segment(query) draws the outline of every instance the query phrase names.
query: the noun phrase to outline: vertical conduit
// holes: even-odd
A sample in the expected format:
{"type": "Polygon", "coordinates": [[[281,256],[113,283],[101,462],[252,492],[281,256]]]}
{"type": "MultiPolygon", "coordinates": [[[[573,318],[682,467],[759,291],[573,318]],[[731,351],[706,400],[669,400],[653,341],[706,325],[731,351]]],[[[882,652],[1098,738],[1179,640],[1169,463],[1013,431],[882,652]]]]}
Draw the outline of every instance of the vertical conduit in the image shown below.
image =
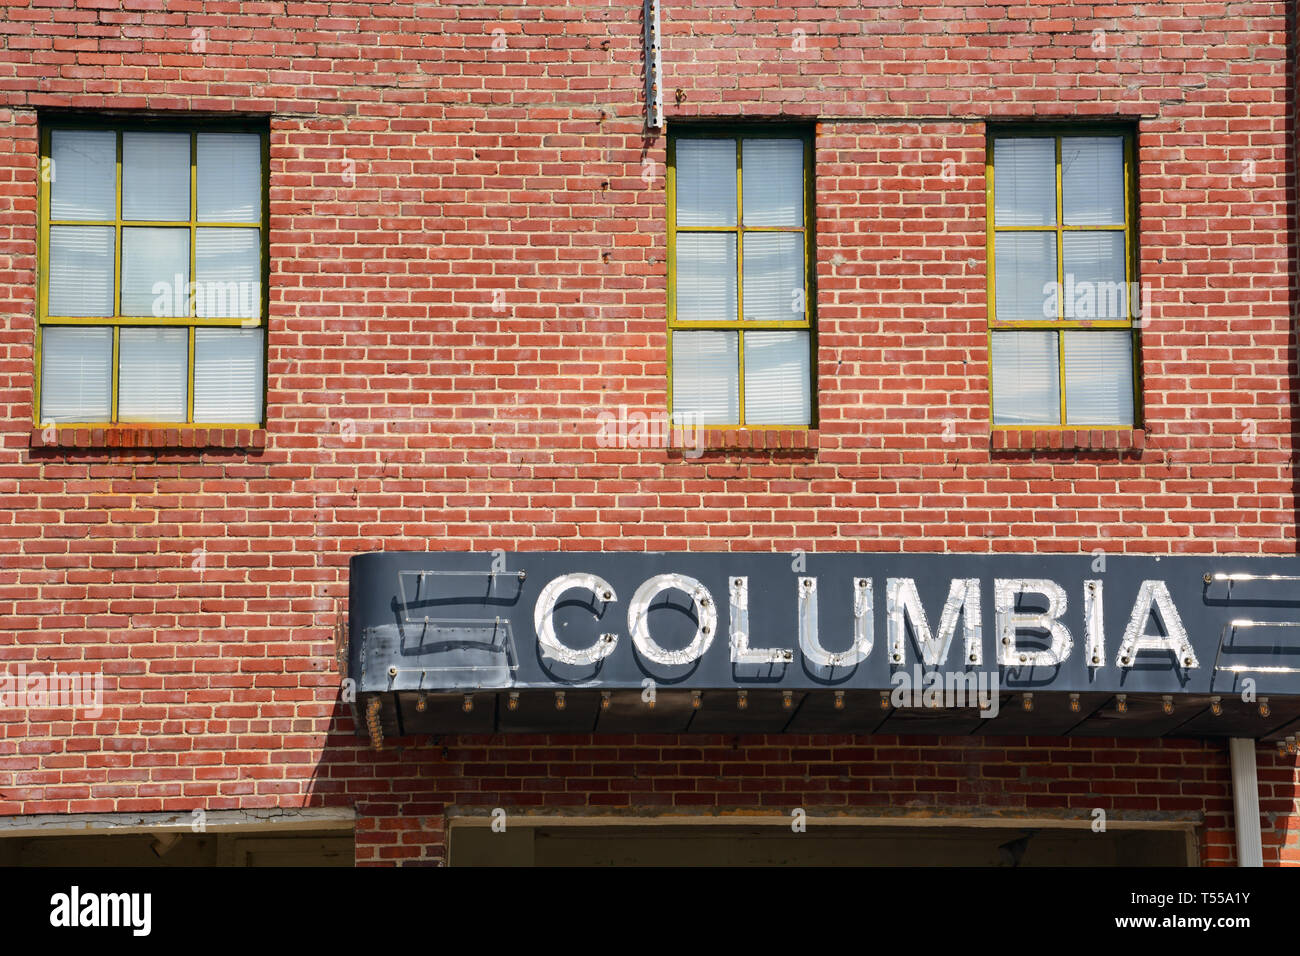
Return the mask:
{"type": "Polygon", "coordinates": [[[1253,739],[1231,738],[1229,742],[1229,751],[1232,780],[1238,862],[1240,867],[1262,867],[1262,844],[1258,785],[1256,767],[1256,743],[1253,739]]]}

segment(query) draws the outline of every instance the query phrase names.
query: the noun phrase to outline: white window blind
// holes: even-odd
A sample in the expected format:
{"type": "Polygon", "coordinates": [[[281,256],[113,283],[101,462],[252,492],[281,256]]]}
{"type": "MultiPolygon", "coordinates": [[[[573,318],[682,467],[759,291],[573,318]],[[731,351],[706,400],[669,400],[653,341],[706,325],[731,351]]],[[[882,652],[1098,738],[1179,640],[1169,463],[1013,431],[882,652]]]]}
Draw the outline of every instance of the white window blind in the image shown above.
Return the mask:
{"type": "Polygon", "coordinates": [[[190,219],[190,136],[186,133],[162,132],[123,132],[122,137],[122,216],[127,220],[164,221],[185,221],[190,219]]]}
{"type": "Polygon", "coordinates": [[[41,402],[40,417],[42,422],[94,422],[107,420],[111,413],[112,349],[112,329],[65,326],[47,326],[42,331],[41,354],[41,402]]]}
{"type": "Polygon", "coordinates": [[[677,261],[676,270],[676,317],[678,321],[734,321],[737,317],[737,240],[735,234],[678,233],[676,240],[677,261]]]}
{"type": "Polygon", "coordinates": [[[672,411],[677,421],[688,415],[690,420],[712,424],[736,424],[739,420],[739,346],[737,333],[728,331],[676,331],[672,335],[673,382],[672,411]]]}
{"type": "Polygon", "coordinates": [[[259,135],[248,133],[198,133],[197,138],[197,198],[198,220],[204,222],[260,222],[262,217],[262,141],[259,135]]]}
{"type": "Polygon", "coordinates": [[[1134,407],[1132,333],[1127,330],[1081,330],[1064,332],[1064,344],[1067,423],[1073,425],[1129,425],[1134,423],[1134,407]]]}
{"type": "Polygon", "coordinates": [[[743,143],[743,218],[746,226],[803,226],[803,176],[804,142],[798,139],[745,139],[743,143]]]}
{"type": "Polygon", "coordinates": [[[244,228],[197,228],[196,233],[195,269],[198,288],[196,298],[197,314],[201,317],[258,318],[261,313],[261,239],[259,230],[244,228]]]}
{"type": "Polygon", "coordinates": [[[194,385],[194,420],[198,422],[221,423],[259,423],[262,419],[264,358],[263,329],[200,329],[195,330],[194,385]]]}
{"type": "Polygon", "coordinates": [[[778,331],[744,331],[744,378],[746,423],[773,425],[807,425],[811,423],[810,364],[809,333],[805,330],[782,330],[778,331]]]}
{"type": "Polygon", "coordinates": [[[1124,233],[1117,231],[1075,231],[1065,233],[1063,243],[1063,267],[1066,280],[1063,292],[1067,295],[1066,318],[1124,320],[1128,318],[1128,308],[1125,266],[1124,233]]]}
{"type": "Polygon", "coordinates": [[[49,231],[49,246],[48,315],[70,317],[110,316],[114,314],[114,253],[115,231],[112,226],[50,226],[49,231]]]}
{"type": "Polygon", "coordinates": [[[122,328],[119,334],[118,420],[123,421],[184,422],[187,415],[189,352],[189,331],[185,328],[122,328]]]}
{"type": "Polygon", "coordinates": [[[1054,425],[1060,423],[1060,399],[1057,331],[1006,331],[993,333],[991,347],[994,425],[1054,425]]]}
{"type": "Polygon", "coordinates": [[[1055,139],[1050,138],[998,138],[994,145],[994,160],[995,226],[1047,226],[1056,224],[1056,154],[1055,139]]]}
{"type": "Polygon", "coordinates": [[[675,143],[676,205],[677,226],[735,226],[737,221],[736,172],[736,143],[734,139],[681,139],[675,143]]]}
{"type": "Polygon", "coordinates": [[[1119,136],[1092,137],[1073,136],[1063,138],[1061,149],[1062,202],[1063,222],[1068,225],[1123,225],[1125,221],[1123,138],[1119,136]]]}
{"type": "Polygon", "coordinates": [[[110,130],[57,129],[50,133],[50,219],[55,220],[114,220],[116,216],[116,133],[110,130]]]}
{"type": "Polygon", "coordinates": [[[183,316],[188,313],[187,287],[190,280],[189,229],[158,227],[123,227],[122,235],[121,315],[148,317],[183,316]]]}
{"type": "Polygon", "coordinates": [[[1057,283],[1057,267],[1056,234],[1051,232],[999,232],[995,238],[996,276],[995,289],[996,317],[998,321],[1057,320],[1056,300],[1045,287],[1057,283]]]}
{"type": "Polygon", "coordinates": [[[749,233],[744,238],[743,274],[745,319],[763,321],[783,321],[802,320],[805,307],[803,237],[798,233],[749,233]]]}

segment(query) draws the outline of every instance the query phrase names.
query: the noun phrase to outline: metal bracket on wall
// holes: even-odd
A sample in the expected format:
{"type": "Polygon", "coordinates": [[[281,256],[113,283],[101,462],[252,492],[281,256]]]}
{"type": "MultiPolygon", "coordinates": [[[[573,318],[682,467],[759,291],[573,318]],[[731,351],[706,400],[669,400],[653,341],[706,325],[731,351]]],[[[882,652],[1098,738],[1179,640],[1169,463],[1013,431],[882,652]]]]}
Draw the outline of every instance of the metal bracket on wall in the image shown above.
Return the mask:
{"type": "Polygon", "coordinates": [[[663,127],[662,66],[660,50],[660,21],[659,0],[643,0],[643,17],[644,27],[643,38],[645,74],[646,129],[659,129],[663,127]]]}
{"type": "Polygon", "coordinates": [[[366,721],[372,748],[376,751],[381,750],[383,745],[383,732],[380,711],[382,704],[379,696],[372,696],[366,705],[366,721]]]}
{"type": "Polygon", "coordinates": [[[347,680],[348,674],[348,626],[347,603],[336,598],[336,609],[334,633],[335,655],[336,664],[339,670],[341,679],[347,680]]]}

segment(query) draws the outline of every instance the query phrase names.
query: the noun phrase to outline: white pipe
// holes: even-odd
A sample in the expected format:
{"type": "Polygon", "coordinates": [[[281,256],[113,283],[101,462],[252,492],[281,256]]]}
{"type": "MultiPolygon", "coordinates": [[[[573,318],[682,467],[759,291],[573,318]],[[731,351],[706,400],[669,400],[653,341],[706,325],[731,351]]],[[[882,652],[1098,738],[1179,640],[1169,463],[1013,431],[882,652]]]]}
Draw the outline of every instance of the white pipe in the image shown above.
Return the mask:
{"type": "Polygon", "coordinates": [[[1258,784],[1256,768],[1256,743],[1253,739],[1231,738],[1228,743],[1232,778],[1238,862],[1239,867],[1263,867],[1258,784]]]}

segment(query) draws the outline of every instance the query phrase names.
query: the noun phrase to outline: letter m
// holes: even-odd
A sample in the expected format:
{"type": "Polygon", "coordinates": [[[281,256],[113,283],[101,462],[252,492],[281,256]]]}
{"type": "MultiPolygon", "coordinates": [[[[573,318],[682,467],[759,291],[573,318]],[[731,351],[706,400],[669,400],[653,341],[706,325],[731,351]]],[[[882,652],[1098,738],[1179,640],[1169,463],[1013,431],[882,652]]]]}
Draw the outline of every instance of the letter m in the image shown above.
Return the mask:
{"type": "Polygon", "coordinates": [[[886,590],[890,660],[892,664],[901,664],[904,660],[907,629],[909,620],[925,666],[939,666],[946,663],[951,643],[956,631],[958,614],[962,616],[966,663],[976,665],[982,664],[982,642],[981,609],[978,579],[953,579],[942,611],[937,634],[932,633],[914,581],[910,578],[888,578],[886,590]]]}

